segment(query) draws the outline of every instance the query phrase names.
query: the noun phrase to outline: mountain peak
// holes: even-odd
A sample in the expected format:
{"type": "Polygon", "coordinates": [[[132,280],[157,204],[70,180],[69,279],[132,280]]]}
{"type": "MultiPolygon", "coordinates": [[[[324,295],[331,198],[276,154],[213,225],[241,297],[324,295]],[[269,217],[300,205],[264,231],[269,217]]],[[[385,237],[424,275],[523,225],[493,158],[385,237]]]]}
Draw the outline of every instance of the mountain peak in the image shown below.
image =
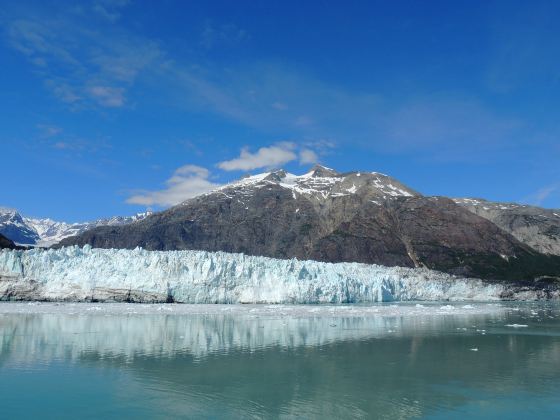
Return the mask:
{"type": "Polygon", "coordinates": [[[0,214],[13,215],[17,214],[18,213],[16,209],[11,208],[7,207],[4,207],[0,206],[0,214]]]}
{"type": "Polygon", "coordinates": [[[283,169],[279,169],[277,170],[271,171],[265,178],[264,176],[264,180],[267,180],[279,182],[284,178],[287,176],[287,172],[283,169]]]}
{"type": "Polygon", "coordinates": [[[313,177],[335,177],[340,175],[338,172],[333,169],[324,166],[319,164],[317,164],[312,167],[310,174],[311,172],[313,177]]]}

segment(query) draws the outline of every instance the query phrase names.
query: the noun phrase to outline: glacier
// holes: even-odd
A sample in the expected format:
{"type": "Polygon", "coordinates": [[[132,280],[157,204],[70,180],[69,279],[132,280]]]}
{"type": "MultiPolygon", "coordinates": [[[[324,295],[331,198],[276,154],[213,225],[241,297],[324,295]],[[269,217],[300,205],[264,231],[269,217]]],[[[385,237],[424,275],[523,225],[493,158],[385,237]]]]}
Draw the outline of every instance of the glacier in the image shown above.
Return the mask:
{"type": "MultiPolygon", "coordinates": [[[[488,283],[478,279],[461,278],[431,270],[381,266],[356,263],[327,263],[314,261],[286,260],[221,252],[191,251],[148,251],[138,248],[133,250],[115,249],[93,249],[87,245],[82,248],[75,246],[58,249],[0,250],[0,300],[11,300],[140,302],[217,303],[362,303],[396,301],[476,300],[481,301],[499,300],[505,296],[509,299],[533,300],[545,297],[540,291],[512,288],[506,284],[488,283]]],[[[552,298],[559,298],[556,290],[552,298]]]]}

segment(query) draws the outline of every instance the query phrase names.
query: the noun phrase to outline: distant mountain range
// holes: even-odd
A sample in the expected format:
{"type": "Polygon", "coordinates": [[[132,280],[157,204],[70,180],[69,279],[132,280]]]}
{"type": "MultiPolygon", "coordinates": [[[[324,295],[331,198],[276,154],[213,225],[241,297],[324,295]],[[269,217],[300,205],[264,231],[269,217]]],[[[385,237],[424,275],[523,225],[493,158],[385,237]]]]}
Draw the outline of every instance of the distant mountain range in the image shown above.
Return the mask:
{"type": "Polygon", "coordinates": [[[47,247],[57,243],[66,238],[80,234],[90,229],[101,226],[119,226],[143,219],[152,213],[149,212],[143,213],[128,217],[121,217],[119,216],[106,219],[101,219],[90,222],[80,223],[68,223],[55,221],[47,218],[42,219],[36,218],[23,217],[16,209],[0,208],[0,233],[14,242],[21,245],[31,245],[47,247]]]}
{"type": "Polygon", "coordinates": [[[247,177],[186,201],[167,210],[150,215],[132,224],[105,224],[65,238],[58,245],[90,245],[101,248],[134,248],[138,246],[150,250],[167,250],[190,249],[235,252],[279,258],[310,259],[329,262],[352,262],[373,263],[388,266],[424,267],[458,275],[500,280],[537,281],[557,281],[560,276],[560,211],[540,209],[536,207],[497,203],[480,200],[425,196],[385,174],[366,172],[339,173],[323,166],[316,166],[306,174],[298,176],[279,170],[247,177]]]}

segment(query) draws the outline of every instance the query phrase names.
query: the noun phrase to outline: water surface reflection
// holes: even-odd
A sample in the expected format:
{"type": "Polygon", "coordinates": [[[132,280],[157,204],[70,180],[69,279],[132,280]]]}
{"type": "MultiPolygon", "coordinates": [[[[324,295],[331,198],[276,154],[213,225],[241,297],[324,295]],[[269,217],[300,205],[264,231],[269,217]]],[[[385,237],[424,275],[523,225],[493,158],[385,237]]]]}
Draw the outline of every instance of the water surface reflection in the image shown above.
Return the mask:
{"type": "Polygon", "coordinates": [[[519,418],[531,407],[538,407],[536,414],[545,415],[560,408],[557,396],[560,389],[560,314],[556,306],[526,305],[517,310],[509,307],[484,311],[455,311],[442,306],[420,309],[383,308],[376,314],[343,316],[340,312],[274,313],[244,309],[233,313],[221,312],[177,314],[118,312],[100,310],[48,313],[3,313],[0,317],[0,390],[6,415],[21,413],[53,416],[118,417],[125,415],[208,417],[362,417],[401,418],[455,415],[480,415],[493,408],[496,414],[519,418]],[[526,404],[518,407],[521,396],[526,404]],[[30,404],[38,399],[45,404],[30,404]],[[515,328],[506,325],[528,325],[515,328]]]}

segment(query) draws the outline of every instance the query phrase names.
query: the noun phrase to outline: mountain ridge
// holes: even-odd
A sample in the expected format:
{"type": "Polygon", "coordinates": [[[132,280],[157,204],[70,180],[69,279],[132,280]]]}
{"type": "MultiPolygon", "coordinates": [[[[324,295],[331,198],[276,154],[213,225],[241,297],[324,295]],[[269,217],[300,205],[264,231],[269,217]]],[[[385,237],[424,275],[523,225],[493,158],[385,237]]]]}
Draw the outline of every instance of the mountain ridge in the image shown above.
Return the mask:
{"type": "Polygon", "coordinates": [[[534,206],[514,203],[503,203],[480,199],[475,199],[455,198],[454,201],[458,204],[466,208],[470,211],[492,222],[504,230],[510,233],[520,241],[527,244],[536,250],[542,253],[552,255],[560,255],[560,210],[554,209],[546,209],[534,206]]]}
{"type": "Polygon", "coordinates": [[[53,245],[68,237],[77,235],[87,230],[100,226],[105,226],[122,225],[143,219],[151,214],[151,212],[138,213],[132,216],[116,216],[109,218],[103,218],[88,222],[78,223],[71,223],[55,221],[49,218],[34,218],[22,216],[16,209],[0,207],[0,233],[18,244],[46,247],[53,245]]]}
{"type": "Polygon", "coordinates": [[[132,225],[98,227],[62,241],[58,246],[87,244],[100,248],[129,248],[142,247],[149,250],[172,250],[193,249],[234,252],[278,258],[295,258],[331,262],[357,262],[390,266],[423,267],[453,274],[491,279],[534,280],[545,276],[560,277],[560,257],[541,253],[489,220],[448,198],[424,196],[389,176],[375,172],[352,172],[340,173],[321,165],[302,175],[294,175],[280,169],[246,177],[190,199],[169,209],[154,214],[132,225]]]}

